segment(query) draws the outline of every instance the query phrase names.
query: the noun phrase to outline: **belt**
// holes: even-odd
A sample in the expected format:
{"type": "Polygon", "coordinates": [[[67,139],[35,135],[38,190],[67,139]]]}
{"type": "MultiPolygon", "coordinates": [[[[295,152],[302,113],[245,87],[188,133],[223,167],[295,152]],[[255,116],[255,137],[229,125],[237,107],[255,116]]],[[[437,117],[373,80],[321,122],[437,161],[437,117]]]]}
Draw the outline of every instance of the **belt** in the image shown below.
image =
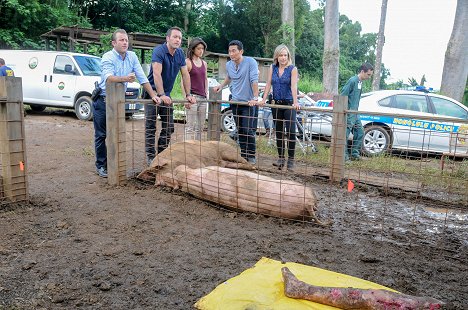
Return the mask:
{"type": "Polygon", "coordinates": [[[293,101],[294,100],[277,100],[273,99],[271,102],[272,104],[281,105],[292,105],[293,101]]]}

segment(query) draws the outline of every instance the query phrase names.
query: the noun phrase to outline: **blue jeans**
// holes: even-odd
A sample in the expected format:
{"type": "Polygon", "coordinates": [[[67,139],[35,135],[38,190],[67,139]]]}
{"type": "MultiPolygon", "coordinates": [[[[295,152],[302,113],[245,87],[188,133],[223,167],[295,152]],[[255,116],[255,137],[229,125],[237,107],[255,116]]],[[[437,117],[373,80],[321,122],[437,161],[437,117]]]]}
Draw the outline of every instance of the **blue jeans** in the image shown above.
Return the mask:
{"type": "Polygon", "coordinates": [[[256,148],[256,131],[258,120],[258,110],[256,107],[232,105],[232,109],[235,120],[238,133],[238,139],[241,151],[241,156],[246,159],[251,158],[255,158],[256,148]]]}
{"type": "MultiPolygon", "coordinates": [[[[351,157],[359,157],[363,139],[364,135],[364,131],[359,115],[351,114],[353,115],[348,115],[347,119],[346,138],[346,142],[351,132],[353,135],[351,150],[351,157]]],[[[349,159],[348,149],[346,146],[345,151],[345,160],[349,159]]]]}
{"type": "Polygon", "coordinates": [[[271,108],[268,107],[264,107],[263,110],[263,120],[265,129],[267,130],[271,128],[270,121],[269,119],[272,114],[272,112],[271,108]]]}
{"type": "Polygon", "coordinates": [[[92,103],[93,109],[93,121],[95,133],[94,135],[95,145],[95,153],[96,159],[95,164],[97,169],[102,167],[107,169],[107,153],[105,141],[106,137],[106,110],[105,97],[100,96],[92,103]]]}
{"type": "Polygon", "coordinates": [[[156,155],[161,152],[167,148],[170,142],[171,136],[174,131],[173,110],[173,106],[167,106],[162,104],[157,106],[153,104],[147,104],[145,107],[145,151],[148,158],[152,160],[156,155]],[[157,153],[155,151],[155,141],[156,127],[157,117],[158,113],[160,115],[162,127],[159,136],[157,153]]]}

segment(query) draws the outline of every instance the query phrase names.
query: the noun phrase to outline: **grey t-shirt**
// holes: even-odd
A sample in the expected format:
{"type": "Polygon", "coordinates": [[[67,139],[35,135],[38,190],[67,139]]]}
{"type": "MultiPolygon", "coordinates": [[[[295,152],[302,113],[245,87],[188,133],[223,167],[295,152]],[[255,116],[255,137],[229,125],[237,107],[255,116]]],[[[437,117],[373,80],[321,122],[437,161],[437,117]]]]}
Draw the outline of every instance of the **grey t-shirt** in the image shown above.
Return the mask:
{"type": "Polygon", "coordinates": [[[258,66],[256,60],[250,57],[244,56],[236,71],[236,64],[232,61],[228,61],[226,65],[227,73],[228,76],[231,81],[230,85],[230,89],[232,96],[232,100],[235,101],[246,102],[253,99],[254,96],[251,84],[258,81],[258,66]]]}

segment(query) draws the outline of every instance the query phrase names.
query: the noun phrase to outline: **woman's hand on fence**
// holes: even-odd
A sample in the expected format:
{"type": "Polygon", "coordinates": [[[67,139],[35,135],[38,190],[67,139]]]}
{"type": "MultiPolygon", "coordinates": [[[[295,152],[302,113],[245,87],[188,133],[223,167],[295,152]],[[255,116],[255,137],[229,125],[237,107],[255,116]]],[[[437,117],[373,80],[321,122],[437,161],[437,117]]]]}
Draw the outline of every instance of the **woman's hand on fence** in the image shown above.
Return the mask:
{"type": "Polygon", "coordinates": [[[187,109],[191,109],[191,103],[189,102],[185,102],[184,105],[185,108],[187,109]]]}
{"type": "Polygon", "coordinates": [[[157,96],[154,96],[151,98],[153,102],[157,104],[157,105],[161,103],[161,99],[157,96]]]}
{"type": "Polygon", "coordinates": [[[190,104],[196,104],[196,98],[192,95],[187,95],[186,98],[190,104]]]}
{"type": "Polygon", "coordinates": [[[263,107],[265,104],[266,102],[263,98],[262,100],[258,102],[258,106],[263,107]]]}
{"type": "Polygon", "coordinates": [[[300,108],[300,105],[296,102],[297,103],[293,103],[292,107],[293,107],[297,110],[301,109],[300,108]]]}

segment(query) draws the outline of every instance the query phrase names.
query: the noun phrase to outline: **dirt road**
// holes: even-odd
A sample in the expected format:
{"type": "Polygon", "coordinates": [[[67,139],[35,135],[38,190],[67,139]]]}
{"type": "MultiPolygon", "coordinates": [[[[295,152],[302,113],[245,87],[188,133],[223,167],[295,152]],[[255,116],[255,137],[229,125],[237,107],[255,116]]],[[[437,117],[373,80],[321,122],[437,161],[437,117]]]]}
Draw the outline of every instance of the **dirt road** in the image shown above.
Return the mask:
{"type": "Polygon", "coordinates": [[[424,208],[423,202],[416,202],[403,198],[382,197],[377,191],[371,189],[360,194],[361,207],[356,207],[356,197],[350,195],[343,189],[318,180],[313,186],[319,198],[320,216],[335,221],[330,229],[251,214],[239,214],[219,209],[186,195],[133,182],[123,187],[110,187],[95,174],[92,123],[77,121],[71,112],[56,114],[41,113],[27,116],[26,126],[31,204],[0,205],[0,309],[190,309],[197,300],[222,282],[250,267],[263,256],[279,260],[303,263],[363,278],[409,294],[430,296],[448,302],[448,309],[468,309],[468,249],[466,216],[457,224],[434,236],[422,228],[424,223],[406,225],[404,207],[418,203],[424,208]],[[379,234],[378,225],[371,227],[362,218],[386,212],[386,235],[379,234]],[[395,205],[395,210],[379,210],[385,200],[385,205],[395,205]],[[329,205],[338,205],[340,212],[327,210],[329,205]]]}

